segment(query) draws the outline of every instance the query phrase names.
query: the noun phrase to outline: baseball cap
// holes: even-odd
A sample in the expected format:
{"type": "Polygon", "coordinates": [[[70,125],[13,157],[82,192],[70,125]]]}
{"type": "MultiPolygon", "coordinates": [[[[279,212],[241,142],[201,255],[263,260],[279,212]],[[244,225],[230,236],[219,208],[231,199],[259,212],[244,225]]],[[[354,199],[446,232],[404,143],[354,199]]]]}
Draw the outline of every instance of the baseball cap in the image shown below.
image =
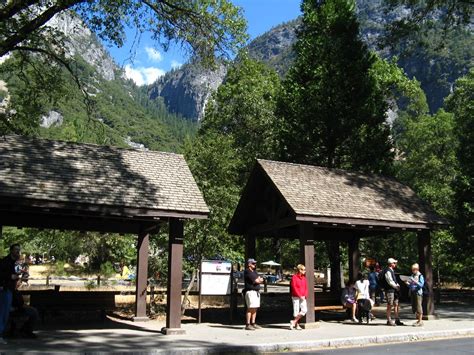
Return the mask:
{"type": "Polygon", "coordinates": [[[394,263],[398,263],[398,261],[397,260],[393,258],[389,258],[387,262],[388,262],[388,264],[394,263]]]}
{"type": "Polygon", "coordinates": [[[256,264],[257,262],[255,259],[251,258],[250,257],[247,261],[247,264],[256,264]]]}

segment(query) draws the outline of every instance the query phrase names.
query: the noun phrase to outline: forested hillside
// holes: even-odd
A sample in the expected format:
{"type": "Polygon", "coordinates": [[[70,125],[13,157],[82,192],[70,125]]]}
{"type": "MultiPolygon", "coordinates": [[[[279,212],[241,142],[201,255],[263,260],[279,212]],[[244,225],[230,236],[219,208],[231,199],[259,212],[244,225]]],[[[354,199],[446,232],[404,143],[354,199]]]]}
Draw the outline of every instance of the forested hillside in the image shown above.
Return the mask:
{"type": "MultiPolygon", "coordinates": [[[[408,38],[399,43],[393,43],[389,46],[380,47],[387,23],[399,17],[408,10],[401,9],[385,14],[384,0],[357,0],[356,14],[360,24],[360,34],[371,49],[375,50],[384,58],[395,58],[410,78],[416,78],[425,92],[431,113],[443,106],[443,99],[449,94],[456,79],[466,74],[469,67],[473,65],[474,51],[474,34],[468,30],[458,29],[446,32],[441,43],[435,41],[434,35],[442,30],[442,24],[436,22],[436,17],[433,23],[419,32],[415,32],[408,38]]],[[[192,83],[199,69],[190,64],[177,70],[172,74],[159,78],[155,84],[150,85],[149,92],[150,98],[163,97],[168,108],[173,112],[177,112],[191,120],[201,120],[203,101],[223,80],[226,71],[220,70],[213,72],[201,73],[199,86],[192,83]]],[[[296,19],[277,26],[251,41],[247,47],[251,57],[264,62],[274,69],[283,77],[287,72],[295,57],[293,46],[296,40],[296,31],[302,19],[296,19]]]]}
{"type": "Polygon", "coordinates": [[[169,113],[161,99],[150,100],[146,94],[130,80],[126,80],[123,73],[97,39],[74,14],[54,18],[53,25],[68,36],[67,49],[74,60],[69,68],[52,65],[39,57],[27,61],[20,56],[12,56],[0,66],[0,77],[5,83],[2,94],[15,108],[12,118],[12,128],[20,133],[36,133],[43,137],[118,146],[170,151],[180,151],[186,136],[194,134],[196,128],[193,123],[185,120],[178,115],[169,113]],[[54,84],[60,85],[53,88],[54,84]]]}

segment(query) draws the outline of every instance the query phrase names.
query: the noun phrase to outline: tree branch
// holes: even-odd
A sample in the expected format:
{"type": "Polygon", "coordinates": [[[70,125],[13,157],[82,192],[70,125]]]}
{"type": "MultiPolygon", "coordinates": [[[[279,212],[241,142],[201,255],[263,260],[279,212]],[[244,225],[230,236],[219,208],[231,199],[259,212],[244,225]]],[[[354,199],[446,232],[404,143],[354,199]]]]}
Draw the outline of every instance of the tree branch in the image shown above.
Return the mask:
{"type": "Polygon", "coordinates": [[[2,21],[11,17],[15,15],[21,11],[38,2],[34,0],[29,0],[27,1],[12,1],[8,3],[5,7],[0,10],[0,21],[2,21]]]}
{"type": "Polygon", "coordinates": [[[87,0],[65,0],[49,8],[45,11],[33,19],[29,21],[14,34],[5,38],[0,44],[0,57],[6,54],[10,51],[14,49],[17,45],[28,38],[31,34],[33,32],[42,26],[50,20],[54,15],[71,7],[87,0]]]}

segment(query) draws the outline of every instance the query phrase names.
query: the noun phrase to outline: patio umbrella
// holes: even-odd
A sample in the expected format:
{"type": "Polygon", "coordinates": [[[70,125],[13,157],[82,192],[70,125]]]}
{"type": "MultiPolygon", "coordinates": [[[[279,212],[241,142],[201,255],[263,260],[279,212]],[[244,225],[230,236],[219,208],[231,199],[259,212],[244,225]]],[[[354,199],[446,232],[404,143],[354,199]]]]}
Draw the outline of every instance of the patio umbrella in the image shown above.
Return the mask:
{"type": "Polygon", "coordinates": [[[262,262],[261,265],[272,266],[280,266],[282,265],[271,260],[270,261],[262,262]]]}

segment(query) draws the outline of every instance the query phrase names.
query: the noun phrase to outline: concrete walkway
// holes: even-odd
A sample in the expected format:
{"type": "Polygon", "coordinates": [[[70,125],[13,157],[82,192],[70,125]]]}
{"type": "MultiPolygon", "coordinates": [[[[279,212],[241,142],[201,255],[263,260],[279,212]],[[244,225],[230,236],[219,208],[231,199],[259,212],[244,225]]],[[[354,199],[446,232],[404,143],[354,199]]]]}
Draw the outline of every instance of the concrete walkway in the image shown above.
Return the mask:
{"type": "Polygon", "coordinates": [[[245,331],[242,325],[231,325],[203,323],[199,324],[188,323],[183,325],[186,331],[185,335],[164,336],[160,332],[163,323],[153,321],[142,323],[134,323],[129,321],[110,319],[102,324],[66,324],[58,325],[53,329],[44,328],[38,331],[39,338],[34,340],[20,339],[8,339],[8,345],[0,346],[0,353],[17,352],[30,352],[34,351],[43,353],[72,352],[83,353],[122,352],[186,354],[223,353],[244,353],[277,352],[334,347],[364,345],[380,343],[413,341],[420,339],[431,339],[466,336],[474,337],[474,307],[460,306],[446,306],[438,308],[439,319],[426,321],[423,328],[412,327],[413,315],[408,318],[409,310],[405,305],[403,315],[406,326],[387,327],[383,316],[384,310],[381,306],[374,310],[379,318],[368,325],[353,324],[342,320],[328,320],[319,322],[319,327],[312,329],[290,331],[287,324],[266,324],[263,329],[255,331],[245,331]]]}

